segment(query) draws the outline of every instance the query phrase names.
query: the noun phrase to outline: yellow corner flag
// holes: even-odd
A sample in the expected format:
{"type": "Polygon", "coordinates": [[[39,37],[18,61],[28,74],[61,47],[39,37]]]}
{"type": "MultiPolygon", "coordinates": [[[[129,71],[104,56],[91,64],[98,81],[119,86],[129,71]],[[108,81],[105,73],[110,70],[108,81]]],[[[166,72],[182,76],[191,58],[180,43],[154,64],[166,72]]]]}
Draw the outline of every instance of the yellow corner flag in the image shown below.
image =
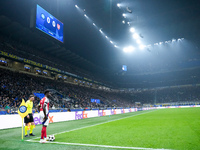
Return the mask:
{"type": "Polygon", "coordinates": [[[22,101],[22,102],[20,106],[19,105],[18,114],[21,116],[22,120],[22,142],[23,140],[23,118],[28,115],[26,103],[25,102],[23,98],[22,101]]]}

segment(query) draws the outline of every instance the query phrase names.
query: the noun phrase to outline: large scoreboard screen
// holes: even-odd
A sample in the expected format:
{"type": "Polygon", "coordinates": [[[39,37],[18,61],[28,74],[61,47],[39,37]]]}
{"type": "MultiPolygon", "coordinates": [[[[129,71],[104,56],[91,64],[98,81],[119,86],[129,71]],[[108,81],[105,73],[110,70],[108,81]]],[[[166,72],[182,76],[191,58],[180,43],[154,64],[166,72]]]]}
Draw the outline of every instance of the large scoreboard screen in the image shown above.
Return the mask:
{"type": "Polygon", "coordinates": [[[64,24],[57,19],[44,9],[38,5],[37,4],[36,13],[36,28],[51,36],[56,39],[62,42],[64,41],[63,36],[63,28],[64,24]]]}

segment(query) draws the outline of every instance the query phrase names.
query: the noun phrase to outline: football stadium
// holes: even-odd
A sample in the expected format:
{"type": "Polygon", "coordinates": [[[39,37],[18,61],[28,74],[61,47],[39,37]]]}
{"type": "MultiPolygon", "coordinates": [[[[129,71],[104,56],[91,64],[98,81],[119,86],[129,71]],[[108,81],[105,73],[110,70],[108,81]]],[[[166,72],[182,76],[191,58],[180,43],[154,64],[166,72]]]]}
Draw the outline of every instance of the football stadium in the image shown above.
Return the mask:
{"type": "Polygon", "coordinates": [[[0,5],[0,150],[115,150],[200,150],[200,24],[200,0],[69,0],[1,0],[0,5]]]}

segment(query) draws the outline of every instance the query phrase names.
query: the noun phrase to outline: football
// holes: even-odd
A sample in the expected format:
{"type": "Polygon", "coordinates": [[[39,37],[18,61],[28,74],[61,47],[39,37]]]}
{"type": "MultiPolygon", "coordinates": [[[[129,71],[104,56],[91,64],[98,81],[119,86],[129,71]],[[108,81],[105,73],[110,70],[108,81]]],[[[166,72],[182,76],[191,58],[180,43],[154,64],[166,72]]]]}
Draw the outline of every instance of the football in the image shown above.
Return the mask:
{"type": "Polygon", "coordinates": [[[50,141],[54,141],[55,139],[54,135],[49,135],[48,140],[50,141]]]}

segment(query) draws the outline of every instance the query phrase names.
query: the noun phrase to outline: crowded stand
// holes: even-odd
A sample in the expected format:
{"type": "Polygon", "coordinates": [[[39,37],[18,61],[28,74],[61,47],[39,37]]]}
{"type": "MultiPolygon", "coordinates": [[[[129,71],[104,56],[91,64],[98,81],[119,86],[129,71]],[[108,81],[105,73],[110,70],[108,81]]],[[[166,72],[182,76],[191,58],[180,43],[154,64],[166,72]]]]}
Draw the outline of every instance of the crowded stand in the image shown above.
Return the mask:
{"type": "MultiPolygon", "coordinates": [[[[175,88],[169,88],[153,90],[146,91],[140,92],[119,92],[107,91],[85,87],[77,85],[66,83],[62,81],[57,80],[53,80],[17,72],[15,72],[5,69],[0,69],[0,77],[1,75],[0,84],[0,96],[0,108],[3,110],[7,110],[7,113],[14,113],[10,110],[16,110],[20,104],[22,98],[27,100],[29,95],[35,92],[42,93],[46,89],[53,89],[57,91],[62,94],[65,99],[61,98],[55,96],[53,100],[50,103],[50,109],[63,109],[61,108],[69,109],[74,109],[78,108],[83,109],[102,108],[106,108],[113,107],[111,108],[120,107],[134,107],[136,102],[140,102],[143,104],[168,103],[181,104],[195,104],[200,103],[200,92],[199,94],[200,86],[190,86],[175,88]],[[92,103],[90,99],[100,99],[102,103],[92,103]]],[[[34,106],[38,105],[40,98],[39,100],[38,96],[34,102],[34,106]]]]}
{"type": "MultiPolygon", "coordinates": [[[[22,73],[10,71],[6,69],[0,69],[0,73],[1,79],[0,78],[1,87],[0,108],[3,109],[18,108],[21,102],[22,98],[26,100],[28,99],[29,95],[35,92],[42,93],[46,89],[53,89],[63,94],[63,95],[68,101],[62,99],[57,97],[52,101],[50,103],[50,108],[83,108],[81,109],[89,108],[122,107],[128,107],[133,106],[132,104],[131,97],[127,96],[122,93],[118,94],[112,92],[108,92],[101,90],[94,89],[66,83],[62,81],[57,80],[53,80],[40,77],[36,77],[31,75],[29,75],[22,73]],[[91,102],[91,99],[99,99],[102,101],[99,104],[91,102]]],[[[34,102],[34,107],[38,104],[40,99],[36,98],[34,102]]]]}

